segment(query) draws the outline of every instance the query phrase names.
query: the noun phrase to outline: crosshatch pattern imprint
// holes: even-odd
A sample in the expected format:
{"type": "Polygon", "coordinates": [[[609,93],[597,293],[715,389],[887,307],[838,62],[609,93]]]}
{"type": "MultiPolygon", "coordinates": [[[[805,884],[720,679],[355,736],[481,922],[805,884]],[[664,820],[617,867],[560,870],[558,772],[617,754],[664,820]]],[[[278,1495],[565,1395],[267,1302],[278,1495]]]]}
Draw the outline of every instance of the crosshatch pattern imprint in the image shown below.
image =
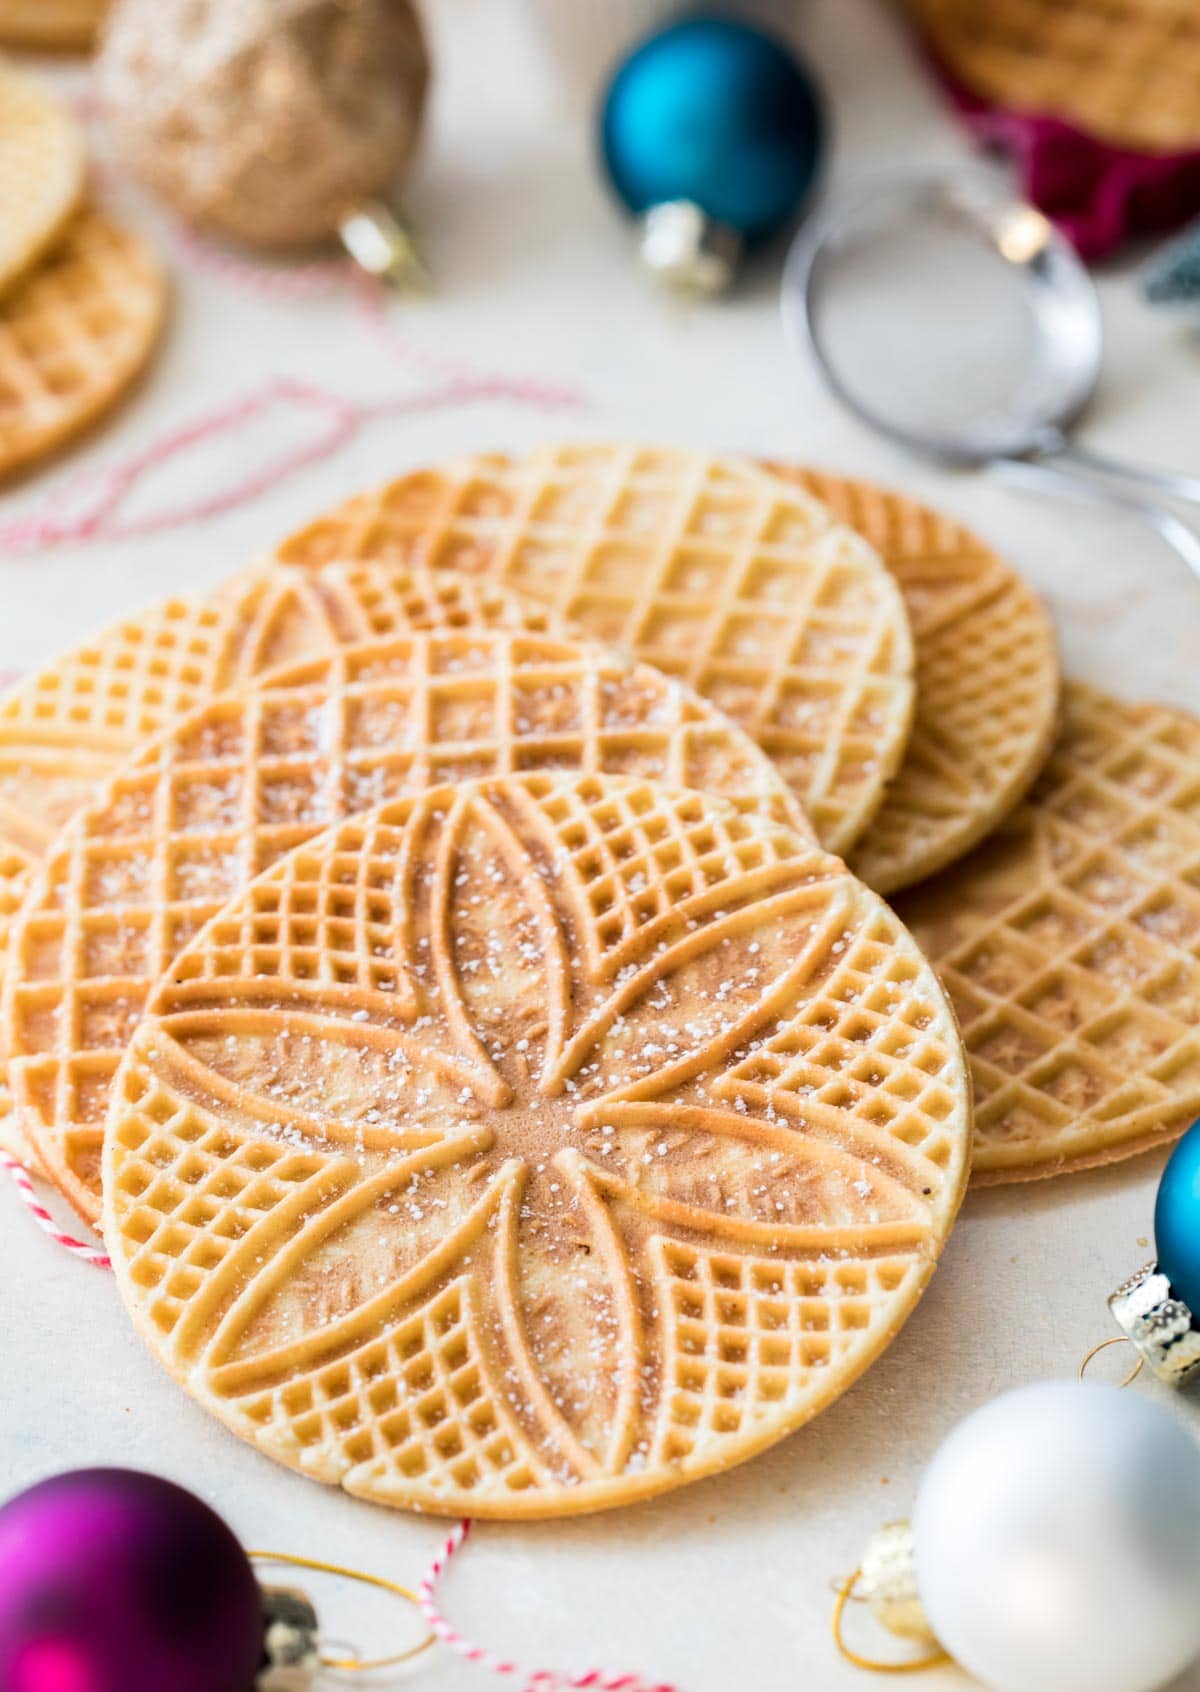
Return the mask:
{"type": "Polygon", "coordinates": [[[496,587],[426,570],[350,564],[329,566],[308,576],[264,565],[235,578],[206,599],[174,598],[115,624],[18,683],[0,698],[0,838],[14,853],[34,860],[95,786],[146,740],[210,698],[286,661],[393,634],[434,627],[545,629],[551,620],[496,587]]]}
{"type": "Polygon", "coordinates": [[[951,69],[974,91],[1003,104],[1072,121],[1105,140],[1141,151],[1172,151],[1194,148],[1200,140],[1200,30],[1193,0],[1013,0],[992,0],[985,6],[970,0],[907,0],[951,69]]]}
{"type": "Polygon", "coordinates": [[[958,1013],[971,1063],[976,1103],[975,1179],[989,1184],[1047,1176],[1127,1157],[1174,1138],[1200,1113],[1200,896],[1200,722],[1178,709],[1122,703],[1088,687],[1068,685],[1064,731],[1028,805],[971,857],[898,905],[946,986],[958,1013]]]}
{"type": "Polygon", "coordinates": [[[794,466],[771,464],[774,474],[794,480],[870,543],[896,578],[905,600],[915,644],[917,673],[917,711],[904,759],[871,826],[850,857],[855,872],[878,891],[889,894],[934,873],[970,849],[1017,805],[1049,755],[1057,723],[1060,677],[1054,629],[1046,609],[1021,576],[972,533],[935,510],[872,484],[794,466]]]}
{"type": "Polygon", "coordinates": [[[4,1032],[17,1118],[46,1171],[89,1221],[99,1215],[99,1143],[111,1080],[151,984],[200,925],[273,860],[343,816],[426,786],[509,770],[560,769],[643,776],[733,799],[747,809],[762,809],[808,834],[794,797],[753,742],[710,705],[648,666],[628,666],[596,647],[538,635],[461,631],[420,633],[352,648],[273,672],[254,688],[222,697],[182,721],[106,784],[55,843],[12,927],[4,1000],[4,1032]]]}
{"type": "Polygon", "coordinates": [[[897,1331],[929,1277],[961,1198],[969,1152],[969,1095],[961,1045],[937,979],[891,911],[833,858],[761,815],[647,783],[539,775],[444,788],[349,819],[279,862],[201,931],[158,984],[118,1077],[105,1140],[105,1232],[126,1302],[157,1357],[210,1409],[272,1457],[380,1503],[470,1515],[554,1515],[625,1503],[730,1466],[794,1429],[841,1393],[897,1331]]]}
{"type": "MultiPolygon", "coordinates": [[[[554,619],[491,584],[416,568],[334,564],[307,574],[264,565],[243,573],[206,598],[174,598],[111,626],[13,687],[0,698],[0,949],[10,920],[28,891],[32,871],[66,821],[85,804],[96,786],[142,745],[196,706],[288,659],[336,650],[338,646],[431,627],[545,629],[554,619]]],[[[5,1086],[0,1079],[0,1147],[23,1159],[28,1156],[5,1086]]]]}
{"type": "Polygon", "coordinates": [[[0,302],[0,480],[58,447],[105,412],[143,371],[157,340],[165,311],[166,283],[157,261],[138,237],[87,209],[73,221],[58,249],[0,302]]]}
{"type": "Polygon", "coordinates": [[[521,461],[485,456],[410,474],[319,519],[284,543],[276,556],[284,563],[312,565],[338,558],[413,560],[497,581],[584,632],[679,677],[726,711],[774,758],[827,849],[846,853],[867,829],[903,756],[914,712],[913,649],[903,602],[896,584],[866,542],[803,491],[752,465],[687,451],[626,446],[564,445],[540,449],[521,461]]]}

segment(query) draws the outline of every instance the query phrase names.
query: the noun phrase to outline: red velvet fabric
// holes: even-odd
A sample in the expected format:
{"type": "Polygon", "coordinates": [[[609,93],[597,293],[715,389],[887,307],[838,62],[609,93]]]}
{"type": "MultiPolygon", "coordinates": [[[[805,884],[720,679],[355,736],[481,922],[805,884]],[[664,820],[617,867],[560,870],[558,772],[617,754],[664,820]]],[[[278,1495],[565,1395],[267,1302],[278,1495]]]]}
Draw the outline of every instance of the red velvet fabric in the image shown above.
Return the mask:
{"type": "Polygon", "coordinates": [[[967,90],[943,62],[932,56],[935,72],[965,124],[984,145],[1011,155],[1017,167],[1023,194],[1055,223],[1086,260],[1098,260],[1112,253],[1128,239],[1170,232],[1200,212],[1200,148],[1172,153],[1144,154],[1099,140],[1053,115],[996,106],[967,90]]]}

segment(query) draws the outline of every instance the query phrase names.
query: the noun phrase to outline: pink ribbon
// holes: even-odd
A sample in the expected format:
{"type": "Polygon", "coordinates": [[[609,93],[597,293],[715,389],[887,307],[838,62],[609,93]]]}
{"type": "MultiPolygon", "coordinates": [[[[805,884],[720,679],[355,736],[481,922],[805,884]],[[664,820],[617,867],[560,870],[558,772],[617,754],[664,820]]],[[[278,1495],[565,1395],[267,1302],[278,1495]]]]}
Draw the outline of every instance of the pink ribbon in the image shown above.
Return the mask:
{"type": "Polygon", "coordinates": [[[585,403],[579,390],[539,378],[479,370],[432,352],[396,332],[389,321],[384,286],[345,261],[311,264],[286,272],[252,264],[214,248],[186,229],[180,235],[187,252],[208,268],[246,290],[270,298],[303,299],[333,287],[352,289],[357,317],[388,357],[416,371],[428,385],[407,392],[363,402],[321,385],[289,377],[273,377],[240,398],[200,414],[97,473],[65,483],[39,507],[0,526],[0,558],[17,557],[63,545],[137,538],[205,520],[248,504],[312,464],[328,459],[372,422],[499,399],[547,411],[581,407],[585,403]],[[312,423],[306,438],[226,485],[191,500],[173,501],[147,515],[124,519],[121,514],[146,478],[199,445],[234,435],[275,409],[301,414],[312,423]]]}

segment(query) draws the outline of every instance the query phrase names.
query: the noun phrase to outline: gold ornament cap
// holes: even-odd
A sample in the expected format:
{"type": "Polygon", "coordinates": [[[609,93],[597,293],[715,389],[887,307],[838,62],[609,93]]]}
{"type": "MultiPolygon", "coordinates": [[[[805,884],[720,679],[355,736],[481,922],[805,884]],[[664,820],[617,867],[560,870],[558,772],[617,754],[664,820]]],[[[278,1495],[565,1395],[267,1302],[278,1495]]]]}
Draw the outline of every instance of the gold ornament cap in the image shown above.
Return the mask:
{"type": "Polygon", "coordinates": [[[916,1579],[912,1525],[903,1520],[886,1524],[873,1534],[866,1547],[861,1564],[860,1591],[879,1623],[895,1636],[931,1644],[937,1644],[919,1598],[916,1579]]]}
{"type": "Polygon", "coordinates": [[[352,209],[339,223],[339,235],[345,249],[363,271],[401,289],[425,291],[430,287],[430,276],[411,232],[389,206],[379,201],[371,201],[352,209]]]}

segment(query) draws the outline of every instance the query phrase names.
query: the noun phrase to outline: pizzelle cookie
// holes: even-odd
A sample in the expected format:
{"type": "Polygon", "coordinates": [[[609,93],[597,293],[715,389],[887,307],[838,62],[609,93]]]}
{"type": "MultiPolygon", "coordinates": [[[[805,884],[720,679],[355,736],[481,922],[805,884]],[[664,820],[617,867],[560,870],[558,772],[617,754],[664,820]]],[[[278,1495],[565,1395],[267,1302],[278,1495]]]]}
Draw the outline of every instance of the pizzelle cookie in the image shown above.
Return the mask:
{"type": "Polygon", "coordinates": [[[0,698],[0,849],[8,854],[0,879],[40,858],[49,842],[95,787],[137,748],[195,706],[281,663],[378,637],[431,627],[545,629],[550,619],[493,586],[419,569],[332,565],[307,575],[268,566],[244,573],[205,598],[174,598],[118,622],[23,680],[0,698]]]}
{"type": "MultiPolygon", "coordinates": [[[[0,296],[39,260],[63,232],[78,209],[84,190],[86,166],[85,142],[78,125],[57,99],[36,81],[21,74],[0,59],[0,296]]],[[[0,7],[0,30],[4,13],[0,7]]]]}
{"type": "MultiPolygon", "coordinates": [[[[23,891],[22,873],[24,866],[23,859],[14,859],[0,848],[0,981],[2,981],[2,967],[8,922],[20,903],[19,890],[23,891]]],[[[4,1067],[0,1062],[0,1150],[24,1163],[29,1162],[30,1152],[19,1126],[4,1067]]]]}
{"type": "Polygon", "coordinates": [[[14,45],[64,51],[85,48],[91,44],[108,9],[110,0],[0,0],[0,41],[14,45]]]}
{"type": "Polygon", "coordinates": [[[151,985],[189,938],[257,872],[337,819],[406,792],[492,773],[548,769],[644,776],[729,798],[807,831],[792,794],[755,744],[709,704],[648,666],[627,666],[598,647],[537,635],[460,631],[422,633],[353,647],[283,669],[186,717],[102,786],[55,843],[11,927],[4,995],[4,1038],[19,1123],[47,1173],[89,1221],[99,1215],[99,1141],[113,1075],[151,985]]]}
{"type": "Polygon", "coordinates": [[[0,480],[51,454],[109,410],[143,372],[158,342],[165,315],[167,291],[163,269],[142,240],[97,212],[85,211],[76,218],[53,253],[0,301],[0,480]]]}
{"type": "Polygon", "coordinates": [[[1047,114],[1075,122],[1092,135],[1124,147],[1150,152],[1188,149],[1200,144],[1200,37],[1193,0],[987,0],[908,0],[941,58],[969,88],[987,98],[1024,111],[1047,114]]]}
{"type": "Polygon", "coordinates": [[[969,1090],[955,1024],[935,976],[891,911],[836,859],[776,824],[702,795],[612,779],[509,776],[427,794],[348,820],[276,864],[205,927],[159,981],[118,1078],[104,1144],[105,1232],[123,1296],[152,1351],[203,1404],[271,1457],[377,1503],[469,1516],[550,1517],[628,1503],[730,1467],[795,1429],[840,1395],[894,1335],[924,1288],[954,1218],[969,1161],[969,1090]]]}
{"type": "Polygon", "coordinates": [[[236,680],[239,656],[260,597],[258,586],[215,596],[210,600],[174,598],[111,626],[21,681],[0,699],[0,838],[11,855],[10,867],[35,863],[68,817],[85,801],[96,783],[126,759],[135,747],[206,697],[236,680]]]}
{"type": "MultiPolygon", "coordinates": [[[[0,965],[8,925],[28,891],[32,872],[65,821],[86,802],[96,785],[145,740],[162,730],[169,722],[236,679],[247,655],[255,651],[265,595],[264,581],[257,576],[207,600],[175,598],[109,627],[10,688],[0,699],[0,965]]],[[[6,1088],[0,1082],[0,1147],[23,1160],[28,1154],[6,1088]]]]}
{"type": "MultiPolygon", "coordinates": [[[[228,685],[237,672],[239,655],[248,642],[263,589],[256,583],[204,600],[176,598],[117,623],[25,678],[0,697],[0,978],[3,973],[7,928],[28,890],[33,870],[66,820],[87,801],[95,786],[125,760],[134,748],[202,699],[228,685]]],[[[0,1079],[0,1147],[23,1160],[29,1155],[5,1086],[0,1079]]]]}
{"type": "Polygon", "coordinates": [[[483,457],[411,474],[348,503],[291,537],[276,553],[281,562],[311,566],[338,558],[411,560],[493,579],[586,633],[685,680],[739,722],[774,759],[828,850],[846,853],[869,825],[903,756],[914,709],[912,640],[897,585],[865,541],[805,493],[750,464],[679,449],[613,445],[565,445],[542,448],[520,461],[483,457]]]}
{"type": "MultiPolygon", "coordinates": [[[[333,565],[307,574],[267,567],[244,573],[206,599],[176,598],[129,617],[69,651],[0,698],[0,943],[29,886],[32,870],[67,819],[87,801],[97,784],[126,761],[132,752],[198,704],[282,662],[391,633],[426,628],[542,628],[549,619],[493,586],[417,569],[333,565]]],[[[21,1158],[28,1152],[0,1093],[0,1146],[21,1158]]]]}
{"type": "Polygon", "coordinates": [[[947,987],[958,1014],[973,1073],[976,1104],[975,1180],[990,1184],[1048,1176],[1128,1157],[1176,1137],[1200,1112],[1200,722],[1175,708],[1126,704],[1074,683],[1067,688],[1064,730],[1032,798],[996,836],[965,861],[901,902],[898,907],[947,987]]]}
{"type": "Polygon", "coordinates": [[[967,852],[1013,809],[1046,761],[1057,727],[1060,679],[1054,627],[1042,602],[1019,574],[967,529],[929,507],[872,484],[801,467],[774,464],[773,473],[796,482],[866,538],[892,572],[904,596],[916,650],[917,704],[911,739],[882,806],[850,858],[855,871],[878,892],[890,893],[927,877],[967,852]]]}

